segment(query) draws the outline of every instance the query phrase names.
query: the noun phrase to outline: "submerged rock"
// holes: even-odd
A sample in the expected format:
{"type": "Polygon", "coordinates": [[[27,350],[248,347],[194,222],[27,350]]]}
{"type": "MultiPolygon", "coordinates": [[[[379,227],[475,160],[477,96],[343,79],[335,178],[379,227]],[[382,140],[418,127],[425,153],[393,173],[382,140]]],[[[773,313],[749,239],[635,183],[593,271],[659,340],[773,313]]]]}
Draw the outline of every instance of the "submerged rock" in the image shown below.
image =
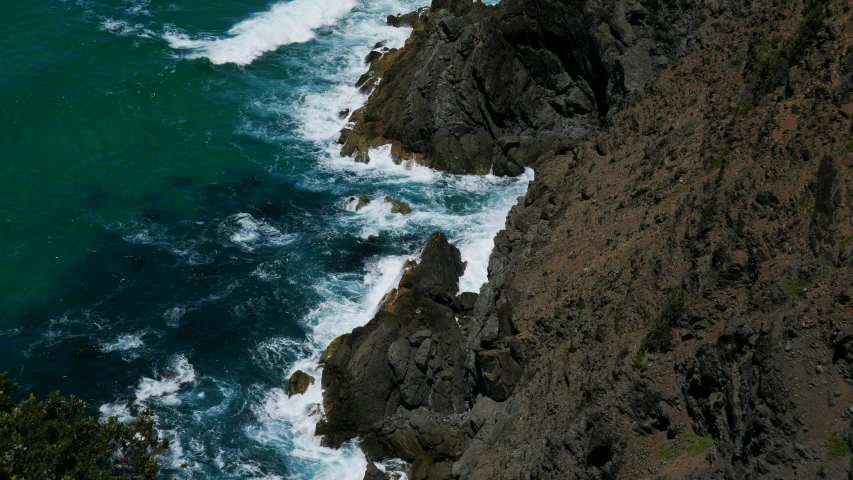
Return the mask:
{"type": "Polygon", "coordinates": [[[307,390],[309,386],[315,384],[315,377],[312,376],[298,369],[291,377],[288,383],[288,397],[298,394],[304,394],[307,390]]]}

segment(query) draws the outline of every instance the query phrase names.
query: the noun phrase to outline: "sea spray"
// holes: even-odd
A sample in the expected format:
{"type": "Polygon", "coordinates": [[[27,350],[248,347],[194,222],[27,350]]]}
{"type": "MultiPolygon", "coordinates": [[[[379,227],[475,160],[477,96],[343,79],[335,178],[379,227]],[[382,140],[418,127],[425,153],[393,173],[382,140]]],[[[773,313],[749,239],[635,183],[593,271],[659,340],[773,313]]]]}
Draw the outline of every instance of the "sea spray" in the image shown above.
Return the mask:
{"type": "Polygon", "coordinates": [[[229,37],[200,40],[194,40],[183,34],[168,33],[164,36],[172,48],[190,50],[189,58],[205,57],[215,64],[233,63],[239,65],[247,65],[263,54],[289,44],[306,42],[314,38],[316,29],[334,24],[353,9],[357,2],[353,0],[293,0],[274,4],[268,11],[256,15],[233,26],[228,32],[229,37]]]}

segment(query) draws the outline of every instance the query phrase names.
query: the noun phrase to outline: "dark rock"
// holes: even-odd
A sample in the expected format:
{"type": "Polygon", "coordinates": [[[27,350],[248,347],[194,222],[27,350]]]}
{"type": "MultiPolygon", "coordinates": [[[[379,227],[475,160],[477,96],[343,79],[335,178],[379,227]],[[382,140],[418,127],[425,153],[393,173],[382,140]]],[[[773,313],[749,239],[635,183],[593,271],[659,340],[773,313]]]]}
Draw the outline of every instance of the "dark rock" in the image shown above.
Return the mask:
{"type": "Polygon", "coordinates": [[[543,154],[553,150],[559,139],[577,139],[602,122],[630,93],[641,89],[655,76],[654,57],[675,56],[679,39],[674,33],[692,29],[700,15],[698,9],[679,9],[663,1],[631,8],[630,23],[625,18],[625,11],[604,9],[594,0],[571,2],[556,1],[506,0],[493,7],[482,3],[436,0],[429,10],[388,17],[390,26],[410,25],[415,31],[363,108],[356,112],[357,122],[343,155],[366,151],[367,145],[396,142],[402,155],[449,173],[487,173],[491,169],[498,175],[518,175],[543,154]],[[647,24],[648,17],[667,18],[666,23],[647,24]]]}
{"type": "Polygon", "coordinates": [[[477,369],[479,373],[479,386],[484,395],[497,401],[502,401],[508,398],[521,378],[522,371],[520,366],[512,357],[508,349],[484,350],[477,353],[477,369]]]}
{"type": "Polygon", "coordinates": [[[378,51],[374,50],[367,55],[365,59],[365,63],[368,64],[372,63],[382,57],[382,53],[378,51]]]}
{"type": "Polygon", "coordinates": [[[348,117],[350,113],[350,109],[346,108],[348,109],[341,110],[338,115],[340,119],[344,119],[348,117]]]}
{"type": "Polygon", "coordinates": [[[290,378],[288,384],[288,397],[298,394],[304,394],[308,387],[315,383],[315,378],[312,376],[298,369],[290,378]]]}
{"type": "Polygon", "coordinates": [[[387,474],[379,469],[373,462],[369,462],[367,466],[365,471],[364,480],[389,480],[390,478],[387,474]]]}
{"type": "Polygon", "coordinates": [[[449,244],[443,233],[433,234],[421,252],[419,263],[407,265],[398,287],[387,295],[375,317],[366,325],[334,341],[323,355],[324,369],[322,379],[326,417],[317,427],[317,433],[323,435],[325,444],[336,447],[355,436],[361,436],[372,455],[390,456],[413,460],[424,453],[437,460],[459,452],[445,452],[441,438],[454,433],[456,426],[446,427],[434,415],[444,416],[465,412],[471,400],[473,381],[466,369],[466,342],[451,308],[433,300],[431,292],[439,289],[454,297],[458,290],[458,280],[465,268],[457,248],[449,244]],[[416,415],[406,413],[420,408],[427,409],[416,415]]]}
{"type": "Polygon", "coordinates": [[[355,208],[355,211],[359,211],[361,209],[370,204],[370,198],[363,194],[359,198],[355,208]]]}

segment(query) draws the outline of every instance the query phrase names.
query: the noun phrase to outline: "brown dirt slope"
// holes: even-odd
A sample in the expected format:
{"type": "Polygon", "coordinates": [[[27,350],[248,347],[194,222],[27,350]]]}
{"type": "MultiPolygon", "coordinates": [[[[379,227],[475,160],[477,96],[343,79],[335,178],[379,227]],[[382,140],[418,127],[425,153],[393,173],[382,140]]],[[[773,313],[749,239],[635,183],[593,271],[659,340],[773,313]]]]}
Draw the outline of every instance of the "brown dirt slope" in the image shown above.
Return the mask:
{"type": "Polygon", "coordinates": [[[853,211],[853,127],[853,19],[849,3],[837,0],[815,6],[827,19],[810,31],[804,2],[758,1],[725,10],[708,1],[709,19],[693,36],[687,54],[661,73],[644,93],[633,95],[605,125],[562,154],[542,157],[534,166],[537,176],[524,200],[510,212],[506,230],[498,235],[490,267],[491,279],[481,293],[476,313],[484,328],[496,318],[500,331],[474,350],[509,348],[524,372],[508,399],[496,404],[453,471],[462,478],[845,478],[850,474],[853,359],[853,211]],[[792,68],[774,61],[773,52],[791,52],[804,34],[810,45],[790,57],[792,68]],[[769,65],[770,74],[756,74],[769,65]]]}

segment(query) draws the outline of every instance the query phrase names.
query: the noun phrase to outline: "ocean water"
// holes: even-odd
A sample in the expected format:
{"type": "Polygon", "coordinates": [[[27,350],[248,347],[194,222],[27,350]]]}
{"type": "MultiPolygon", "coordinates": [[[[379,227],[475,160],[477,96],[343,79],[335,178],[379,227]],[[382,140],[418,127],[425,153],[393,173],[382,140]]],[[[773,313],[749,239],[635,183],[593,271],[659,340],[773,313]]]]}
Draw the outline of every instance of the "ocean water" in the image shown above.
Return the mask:
{"type": "Polygon", "coordinates": [[[338,156],[335,141],[346,121],[338,112],[359,107],[366,99],[352,85],[365,69],[363,59],[377,41],[400,47],[410,31],[384,25],[386,15],[410,11],[428,2],[412,0],[296,0],[276,2],[253,0],[39,0],[0,4],[4,26],[0,41],[0,286],[0,371],[8,371],[22,388],[40,395],[56,389],[87,399],[99,415],[128,418],[144,407],[154,408],[161,434],[174,442],[163,475],[181,478],[361,479],[366,462],[354,444],[335,451],[322,447],[313,432],[322,409],[317,358],[331,339],[369,321],[383,295],[396,284],[402,266],[435,230],[444,231],[469,262],[461,288],[476,292],[485,280],[492,240],[517,197],[525,193],[532,171],[519,178],[450,176],[417,166],[394,165],[387,150],[375,150],[368,166],[338,156]],[[286,398],[286,381],[297,368],[313,373],[319,380],[305,395],[286,398]],[[409,216],[392,215],[384,195],[409,202],[414,210],[409,216]],[[378,200],[356,213],[349,199],[363,194],[378,200]]]}

